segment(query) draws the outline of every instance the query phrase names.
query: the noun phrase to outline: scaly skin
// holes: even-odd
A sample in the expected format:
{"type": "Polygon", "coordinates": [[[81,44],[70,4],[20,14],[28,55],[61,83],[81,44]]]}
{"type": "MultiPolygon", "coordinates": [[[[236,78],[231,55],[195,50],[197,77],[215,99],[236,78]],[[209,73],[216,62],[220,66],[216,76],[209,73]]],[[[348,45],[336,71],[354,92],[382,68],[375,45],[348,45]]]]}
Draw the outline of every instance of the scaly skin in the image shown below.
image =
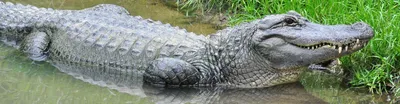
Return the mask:
{"type": "Polygon", "coordinates": [[[299,76],[306,68],[325,70],[327,61],[352,53],[362,48],[373,36],[373,30],[365,23],[357,23],[350,25],[323,25],[312,23],[297,13],[292,11],[284,14],[269,15],[262,19],[232,27],[222,30],[208,37],[187,32],[183,29],[163,24],[159,21],[145,20],[139,17],[130,16],[122,7],[106,4],[82,10],[53,10],[0,2],[0,37],[5,43],[21,49],[32,59],[36,61],[48,61],[62,71],[81,79],[89,79],[93,81],[106,84],[123,82],[127,79],[135,79],[155,85],[166,86],[222,86],[251,88],[260,87],[265,87],[298,81],[299,76]]]}

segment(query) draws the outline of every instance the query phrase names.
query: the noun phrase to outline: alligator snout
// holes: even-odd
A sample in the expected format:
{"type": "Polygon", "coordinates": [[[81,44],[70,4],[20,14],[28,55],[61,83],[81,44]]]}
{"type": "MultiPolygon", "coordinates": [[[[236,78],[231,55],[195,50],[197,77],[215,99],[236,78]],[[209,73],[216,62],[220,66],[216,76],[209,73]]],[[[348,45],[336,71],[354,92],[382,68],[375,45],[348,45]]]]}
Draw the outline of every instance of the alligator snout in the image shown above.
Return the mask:
{"type": "Polygon", "coordinates": [[[373,37],[374,33],[373,34],[373,29],[367,24],[363,22],[358,22],[353,24],[352,23],[351,28],[359,31],[364,34],[361,38],[365,38],[368,39],[373,37]]]}

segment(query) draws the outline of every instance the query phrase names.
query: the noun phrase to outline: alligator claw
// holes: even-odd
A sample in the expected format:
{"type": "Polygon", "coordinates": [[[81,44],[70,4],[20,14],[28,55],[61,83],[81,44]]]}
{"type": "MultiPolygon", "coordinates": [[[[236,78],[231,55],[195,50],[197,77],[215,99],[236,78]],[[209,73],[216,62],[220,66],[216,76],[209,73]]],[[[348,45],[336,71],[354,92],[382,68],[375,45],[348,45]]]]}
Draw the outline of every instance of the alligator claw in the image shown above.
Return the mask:
{"type": "Polygon", "coordinates": [[[331,71],[328,67],[323,67],[325,66],[314,64],[310,64],[312,65],[308,66],[308,69],[311,70],[316,70],[325,72],[330,74],[335,73],[331,71]]]}
{"type": "Polygon", "coordinates": [[[316,64],[312,64],[308,66],[308,69],[311,70],[316,70],[325,72],[329,74],[335,74],[340,75],[344,73],[342,68],[340,66],[341,63],[339,59],[332,59],[334,60],[330,60],[322,63],[316,64]]]}

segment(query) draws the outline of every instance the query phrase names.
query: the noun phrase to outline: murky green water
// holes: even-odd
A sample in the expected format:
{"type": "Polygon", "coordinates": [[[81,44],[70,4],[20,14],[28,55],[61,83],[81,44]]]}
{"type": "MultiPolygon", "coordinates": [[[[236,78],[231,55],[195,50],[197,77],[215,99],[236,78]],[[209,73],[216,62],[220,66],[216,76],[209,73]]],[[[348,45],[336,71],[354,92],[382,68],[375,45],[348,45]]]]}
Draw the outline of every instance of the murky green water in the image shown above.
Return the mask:
{"type": "MultiPolygon", "coordinates": [[[[231,89],[209,88],[178,88],[172,89],[156,88],[146,85],[141,89],[134,90],[132,94],[124,93],[124,89],[114,90],[90,84],[74,78],[57,70],[56,68],[45,62],[33,62],[16,49],[0,44],[0,103],[5,104],[20,103],[24,104],[29,103],[41,104],[46,103],[64,103],[71,104],[80,103],[84,104],[89,103],[105,103],[109,104],[132,103],[138,104],[157,103],[251,103],[302,103],[306,104],[313,103],[386,103],[384,97],[358,92],[340,87],[340,78],[323,75],[311,75],[307,74],[302,80],[303,85],[297,83],[267,88],[257,89],[231,89]]],[[[65,9],[81,9],[104,3],[108,3],[120,5],[128,9],[131,14],[162,21],[164,23],[170,23],[173,25],[188,29],[190,31],[201,34],[209,34],[217,31],[210,25],[199,23],[188,18],[171,8],[165,6],[157,0],[5,0],[15,3],[30,4],[35,6],[65,9]]]]}

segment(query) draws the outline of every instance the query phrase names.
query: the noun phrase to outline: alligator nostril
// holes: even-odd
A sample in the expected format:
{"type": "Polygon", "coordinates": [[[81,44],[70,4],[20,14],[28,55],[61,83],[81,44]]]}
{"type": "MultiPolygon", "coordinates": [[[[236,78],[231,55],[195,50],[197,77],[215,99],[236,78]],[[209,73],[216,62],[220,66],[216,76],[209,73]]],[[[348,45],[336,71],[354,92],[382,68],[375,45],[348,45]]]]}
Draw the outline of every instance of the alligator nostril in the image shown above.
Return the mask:
{"type": "Polygon", "coordinates": [[[371,27],[367,24],[363,22],[357,22],[359,23],[355,23],[351,25],[351,28],[359,31],[363,33],[363,36],[359,37],[362,38],[372,38],[374,36],[374,32],[372,28],[373,27],[371,27]]]}
{"type": "Polygon", "coordinates": [[[350,26],[354,29],[361,30],[362,30],[366,29],[368,26],[366,23],[362,22],[357,22],[359,23],[355,23],[350,26]]]}

